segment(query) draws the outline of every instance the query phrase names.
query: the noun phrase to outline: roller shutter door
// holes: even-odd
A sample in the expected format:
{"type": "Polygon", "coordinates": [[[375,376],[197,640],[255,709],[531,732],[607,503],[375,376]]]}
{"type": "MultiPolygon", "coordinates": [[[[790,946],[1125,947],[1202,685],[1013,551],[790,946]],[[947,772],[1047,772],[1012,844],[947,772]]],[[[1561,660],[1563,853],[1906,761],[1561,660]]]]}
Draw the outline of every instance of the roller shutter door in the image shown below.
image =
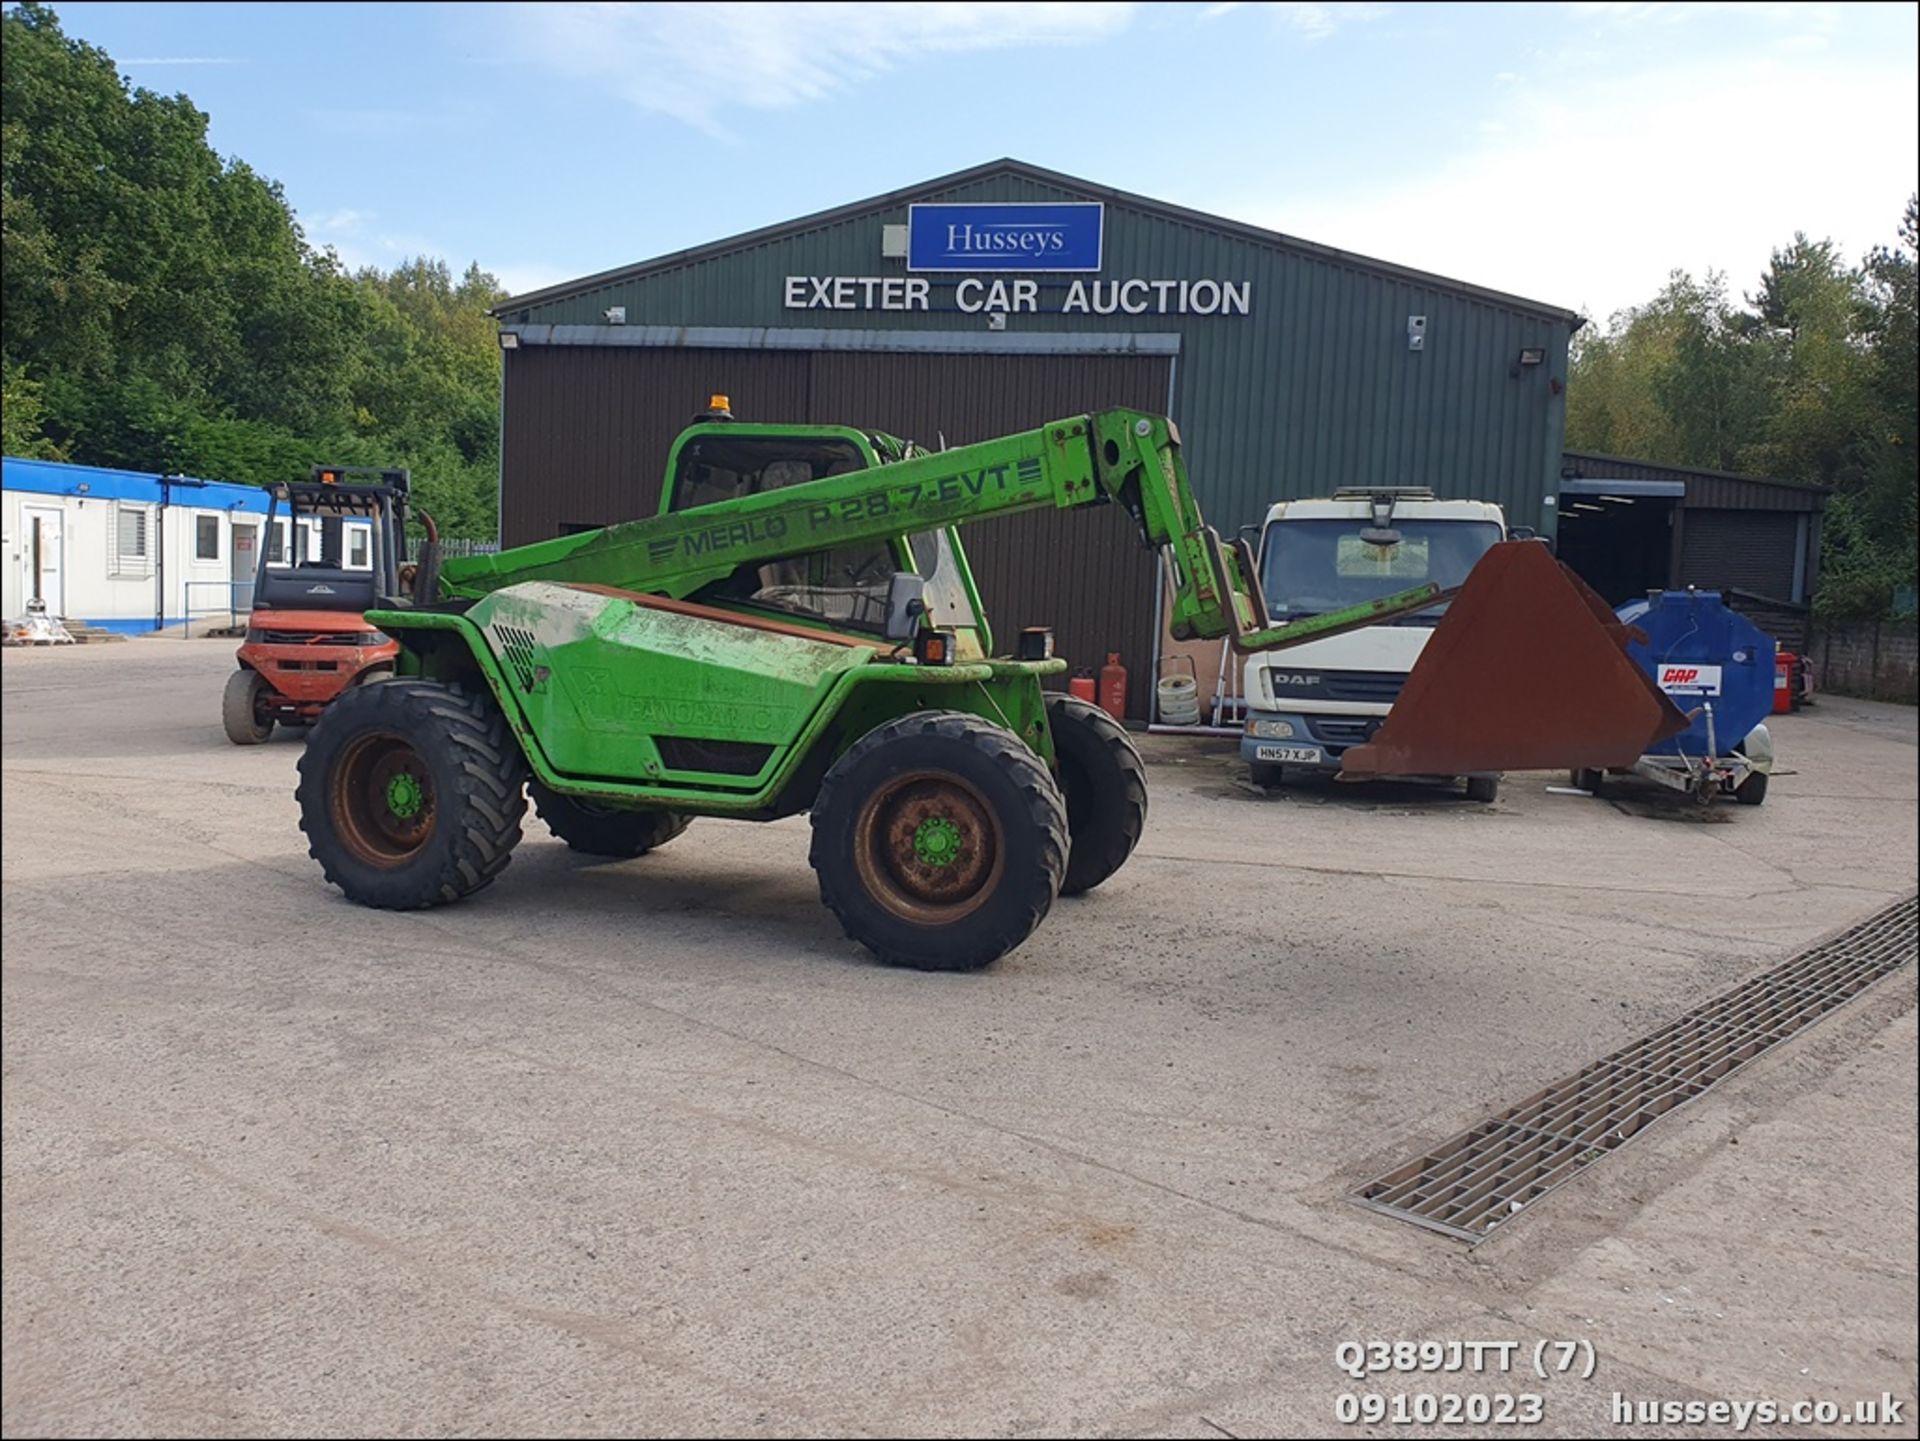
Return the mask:
{"type": "Polygon", "coordinates": [[[1737,588],[1780,599],[1791,599],[1799,515],[1792,512],[1687,508],[1684,512],[1680,583],[1707,589],[1737,588]]]}

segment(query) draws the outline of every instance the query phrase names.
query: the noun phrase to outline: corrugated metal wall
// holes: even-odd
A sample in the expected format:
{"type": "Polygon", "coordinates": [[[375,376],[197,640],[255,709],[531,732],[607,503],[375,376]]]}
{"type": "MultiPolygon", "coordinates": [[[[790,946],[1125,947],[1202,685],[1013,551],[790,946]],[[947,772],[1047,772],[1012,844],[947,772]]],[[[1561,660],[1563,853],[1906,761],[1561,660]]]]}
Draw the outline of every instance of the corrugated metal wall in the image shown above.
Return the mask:
{"type": "MultiPolygon", "coordinates": [[[[549,537],[570,526],[603,524],[653,513],[658,508],[667,448],[710,392],[726,392],[741,419],[855,424],[918,440],[929,448],[981,440],[1109,404],[1163,410],[1169,382],[1169,358],[1140,356],[1016,357],[535,346],[507,354],[503,537],[509,546],[549,537]]],[[[1122,509],[1035,513],[971,525],[964,530],[969,556],[1003,650],[1022,625],[1055,625],[1059,652],[1078,665],[1098,667],[1108,651],[1121,651],[1130,669],[1129,714],[1147,715],[1154,620],[1153,561],[1122,509]]]]}
{"type": "MultiPolygon", "coordinates": [[[[1035,332],[1130,331],[1179,334],[1183,342],[1174,405],[1199,497],[1223,533],[1260,516],[1270,502],[1361,482],[1431,484],[1439,493],[1500,501],[1515,523],[1542,525],[1542,500],[1557,488],[1565,405],[1550,383],[1565,380],[1569,317],[1378,269],[1357,260],[1191,223],[1108,199],[1103,278],[1212,278],[1253,284],[1250,316],[1110,316],[1018,314],[1008,318],[1007,342],[1035,332]],[[1407,349],[1408,316],[1427,316],[1425,351],[1407,349]],[[1542,347],[1546,363],[1524,369],[1515,364],[1523,347],[1542,347]]],[[[880,258],[880,225],[906,220],[904,205],[894,203],[800,232],[784,232],[722,254],[504,314],[504,322],[598,325],[609,305],[623,305],[628,325],[803,327],[985,333],[984,317],[951,309],[917,313],[785,309],[783,284],[788,275],[896,275],[903,263],[880,258]]],[[[1102,197],[1008,172],[917,196],[925,200],[1045,200],[1102,197]]],[[[1039,276],[1043,306],[1055,306],[1074,277],[1039,276]]],[[[506,429],[520,425],[509,400],[506,429]]]]}
{"type": "Polygon", "coordinates": [[[502,437],[501,539],[508,547],[553,537],[569,526],[596,526],[651,515],[658,509],[667,452],[674,439],[715,390],[749,399],[756,416],[803,418],[808,402],[809,357],[802,353],[676,349],[593,349],[552,346],[507,352],[502,437]]]}

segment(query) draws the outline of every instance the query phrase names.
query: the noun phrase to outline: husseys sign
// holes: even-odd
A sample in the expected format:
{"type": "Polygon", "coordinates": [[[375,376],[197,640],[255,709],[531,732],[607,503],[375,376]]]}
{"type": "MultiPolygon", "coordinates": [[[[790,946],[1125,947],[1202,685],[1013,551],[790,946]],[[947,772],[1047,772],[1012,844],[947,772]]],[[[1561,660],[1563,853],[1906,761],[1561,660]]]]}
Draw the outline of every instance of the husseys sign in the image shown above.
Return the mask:
{"type": "Polygon", "coordinates": [[[1250,315],[1252,282],[1209,278],[1033,279],[1026,276],[1100,272],[1104,251],[1104,207],[1100,203],[915,204],[909,207],[904,276],[792,275],[785,277],[784,304],[787,310],[805,310],[1089,315],[1250,315]],[[1001,278],[1007,272],[1023,273],[1017,278],[1001,278]]]}
{"type": "Polygon", "coordinates": [[[909,207],[907,268],[911,272],[1027,271],[1099,271],[1102,263],[1104,206],[1096,203],[941,204],[914,204],[909,207]]]}

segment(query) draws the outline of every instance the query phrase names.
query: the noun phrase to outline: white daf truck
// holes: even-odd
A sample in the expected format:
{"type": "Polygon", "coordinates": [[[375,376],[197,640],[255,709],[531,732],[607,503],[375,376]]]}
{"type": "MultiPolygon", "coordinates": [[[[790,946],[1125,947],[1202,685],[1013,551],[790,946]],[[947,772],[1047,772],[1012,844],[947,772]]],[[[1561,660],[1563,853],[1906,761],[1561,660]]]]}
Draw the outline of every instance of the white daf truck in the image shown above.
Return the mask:
{"type": "MultiPolygon", "coordinates": [[[[1276,623],[1316,615],[1395,593],[1429,581],[1451,588],[1460,584],[1483,553],[1508,536],[1503,511],[1491,502],[1439,500],[1425,487],[1341,488],[1331,498],[1278,502],[1267,513],[1258,547],[1258,566],[1268,609],[1276,623]]],[[[1367,742],[1382,723],[1445,608],[1438,605],[1430,611],[1248,659],[1244,676],[1247,715],[1241,749],[1255,784],[1275,786],[1288,771],[1336,772],[1345,748],[1367,742]]],[[[1496,799],[1499,775],[1465,776],[1468,797],[1485,803],[1496,799]]]]}

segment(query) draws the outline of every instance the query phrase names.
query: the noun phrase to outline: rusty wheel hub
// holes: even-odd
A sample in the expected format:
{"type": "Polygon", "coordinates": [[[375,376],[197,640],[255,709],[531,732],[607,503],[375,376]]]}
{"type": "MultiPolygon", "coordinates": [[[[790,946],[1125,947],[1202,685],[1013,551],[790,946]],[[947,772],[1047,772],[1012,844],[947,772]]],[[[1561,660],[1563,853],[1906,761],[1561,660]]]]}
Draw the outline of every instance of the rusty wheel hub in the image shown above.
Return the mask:
{"type": "Polygon", "coordinates": [[[431,773],[412,745],[397,735],[382,733],[360,737],[350,744],[333,770],[330,798],[332,816],[340,837],[357,859],[374,866],[395,867],[409,861],[432,837],[437,816],[431,773]]]}
{"type": "Polygon", "coordinates": [[[920,772],[889,779],[861,807],[855,829],[855,861],[866,891],[895,915],[920,924],[947,925],[974,912],[991,894],[1003,867],[1003,835],[997,818],[978,792],[964,780],[951,774],[920,772]]]}

